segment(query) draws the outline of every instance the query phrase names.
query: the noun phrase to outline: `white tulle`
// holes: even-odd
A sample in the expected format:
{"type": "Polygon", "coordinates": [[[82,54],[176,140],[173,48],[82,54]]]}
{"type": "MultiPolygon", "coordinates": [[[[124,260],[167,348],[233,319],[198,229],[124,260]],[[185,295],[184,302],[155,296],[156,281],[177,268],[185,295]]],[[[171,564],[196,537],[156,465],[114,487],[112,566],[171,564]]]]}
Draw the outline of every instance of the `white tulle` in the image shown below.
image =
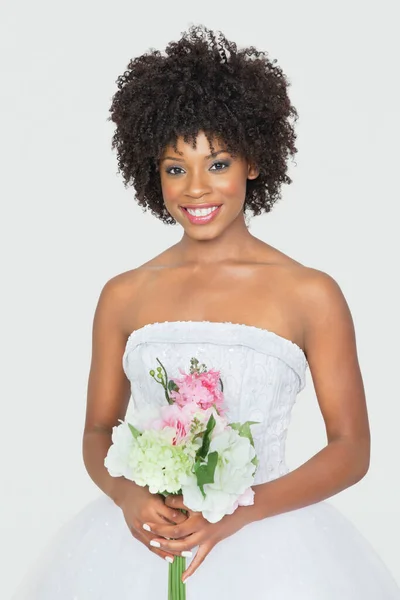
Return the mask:
{"type": "MultiPolygon", "coordinates": [[[[217,544],[187,584],[187,600],[240,600],[253,598],[269,600],[400,600],[400,589],[386,566],[369,543],[352,523],[327,500],[310,506],[251,523],[217,544]]],[[[163,391],[148,374],[159,356],[171,376],[179,376],[179,368],[188,368],[191,356],[196,356],[209,367],[220,369],[230,421],[259,421],[252,431],[259,463],[255,483],[264,483],[289,472],[285,462],[285,442],[292,408],[298,393],[304,387],[307,362],[304,353],[296,344],[269,331],[240,324],[226,323],[178,321],[151,324],[136,331],[129,337],[123,359],[123,367],[131,382],[132,398],[128,411],[164,403],[163,391]]],[[[167,600],[168,563],[151,552],[131,535],[121,510],[104,494],[86,506],[49,542],[48,548],[26,576],[12,600],[167,600]]]]}

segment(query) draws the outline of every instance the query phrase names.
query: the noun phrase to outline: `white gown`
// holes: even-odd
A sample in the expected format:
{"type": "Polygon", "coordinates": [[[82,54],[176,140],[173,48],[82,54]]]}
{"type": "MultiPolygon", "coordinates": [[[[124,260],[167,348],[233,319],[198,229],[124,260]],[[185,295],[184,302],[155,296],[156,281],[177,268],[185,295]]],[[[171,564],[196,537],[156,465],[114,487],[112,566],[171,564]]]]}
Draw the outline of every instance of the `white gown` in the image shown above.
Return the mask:
{"type": "MultiPolygon", "coordinates": [[[[186,585],[188,600],[242,600],[248,598],[277,600],[400,600],[400,589],[388,569],[368,542],[354,525],[327,500],[251,523],[216,545],[186,585]]],[[[128,411],[150,403],[165,403],[164,390],[149,374],[159,357],[170,377],[180,377],[179,368],[189,370],[191,357],[195,356],[208,367],[220,370],[228,416],[231,422],[251,420],[261,422],[252,428],[259,463],[255,485],[283,476],[289,471],[285,463],[285,442],[292,409],[298,392],[304,388],[307,365],[305,354],[296,344],[270,331],[247,325],[204,321],[175,321],[149,324],[133,332],[127,342],[123,358],[123,368],[131,383],[132,396],[128,411]]],[[[49,543],[47,549],[23,580],[12,600],[167,600],[168,563],[151,552],[130,534],[121,510],[103,493],[99,498],[88,504],[65,525],[49,543]]]]}

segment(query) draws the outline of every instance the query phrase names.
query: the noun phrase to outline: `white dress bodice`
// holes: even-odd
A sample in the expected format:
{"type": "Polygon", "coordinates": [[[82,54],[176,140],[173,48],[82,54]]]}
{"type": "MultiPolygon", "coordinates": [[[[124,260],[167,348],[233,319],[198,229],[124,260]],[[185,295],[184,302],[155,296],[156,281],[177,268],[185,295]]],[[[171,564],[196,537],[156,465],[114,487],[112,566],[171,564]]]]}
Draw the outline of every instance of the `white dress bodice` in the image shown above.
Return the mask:
{"type": "Polygon", "coordinates": [[[166,368],[169,378],[181,377],[180,368],[188,372],[191,358],[195,357],[209,369],[219,369],[223,385],[226,413],[230,422],[255,421],[259,423],[251,427],[259,463],[255,477],[255,484],[263,483],[282,476],[289,471],[285,461],[285,443],[292,410],[297,395],[304,387],[308,364],[303,350],[293,342],[270,331],[252,326],[227,322],[195,321],[166,321],[147,325],[136,330],[129,336],[123,356],[123,368],[131,383],[131,399],[127,412],[127,417],[133,411],[151,403],[162,404],[166,402],[163,388],[148,372],[158,367],[157,357],[166,368]]]}

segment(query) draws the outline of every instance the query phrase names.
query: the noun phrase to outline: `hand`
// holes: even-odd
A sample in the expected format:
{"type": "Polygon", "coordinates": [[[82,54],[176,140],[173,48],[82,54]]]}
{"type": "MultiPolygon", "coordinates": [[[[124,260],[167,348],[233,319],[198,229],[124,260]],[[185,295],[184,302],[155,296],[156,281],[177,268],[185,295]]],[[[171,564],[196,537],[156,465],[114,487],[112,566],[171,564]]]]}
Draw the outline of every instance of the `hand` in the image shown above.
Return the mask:
{"type": "Polygon", "coordinates": [[[164,551],[173,555],[191,557],[193,547],[199,546],[197,553],[191,563],[182,576],[182,581],[186,581],[197,569],[218,542],[228,537],[250,522],[249,511],[244,510],[248,507],[240,507],[231,515],[225,515],[218,523],[211,523],[204,518],[201,512],[193,512],[185,506],[181,495],[168,495],[165,500],[165,505],[173,509],[183,509],[189,512],[187,519],[176,525],[169,523],[160,524],[153,521],[145,521],[151,530],[151,540],[159,545],[160,551],[164,551]]]}
{"type": "Polygon", "coordinates": [[[170,527],[178,526],[187,520],[187,516],[178,510],[165,505],[164,498],[160,495],[150,493],[148,487],[143,487],[139,486],[133,482],[129,482],[119,505],[124,515],[125,520],[133,536],[147,547],[151,551],[166,560],[172,563],[174,556],[166,550],[160,549],[150,545],[150,541],[153,539],[154,535],[143,529],[143,524],[150,522],[160,527],[164,524],[168,523],[170,527]]]}

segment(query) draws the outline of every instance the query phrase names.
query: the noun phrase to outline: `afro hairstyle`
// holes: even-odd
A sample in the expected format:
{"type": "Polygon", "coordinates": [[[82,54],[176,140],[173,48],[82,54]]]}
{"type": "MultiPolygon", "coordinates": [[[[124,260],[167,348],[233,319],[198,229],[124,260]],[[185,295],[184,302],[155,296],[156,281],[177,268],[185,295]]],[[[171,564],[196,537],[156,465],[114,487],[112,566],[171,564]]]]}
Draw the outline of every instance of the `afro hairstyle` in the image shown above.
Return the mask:
{"type": "Polygon", "coordinates": [[[289,82],[274,58],[271,62],[266,53],[251,46],[238,50],[235,43],[227,40],[221,32],[216,35],[204,26],[191,25],[178,41],[169,42],[163,54],[154,48],[130,61],[125,72],[116,79],[118,89],[113,96],[108,119],[116,124],[111,147],[117,151],[118,171],[122,174],[125,188],[133,184],[139,204],[167,224],[175,224],[176,220],[168,213],[163,200],[159,169],[159,162],[166,146],[172,145],[177,152],[177,138],[181,137],[196,148],[196,138],[200,130],[206,135],[213,153],[213,138],[223,142],[229,154],[242,156],[258,168],[259,174],[256,179],[247,180],[246,193],[243,210],[256,215],[270,211],[275,202],[281,198],[280,185],[293,183],[287,173],[287,158],[297,152],[295,145],[296,135],[290,119],[297,120],[298,116],[288,97],[289,82]]]}

